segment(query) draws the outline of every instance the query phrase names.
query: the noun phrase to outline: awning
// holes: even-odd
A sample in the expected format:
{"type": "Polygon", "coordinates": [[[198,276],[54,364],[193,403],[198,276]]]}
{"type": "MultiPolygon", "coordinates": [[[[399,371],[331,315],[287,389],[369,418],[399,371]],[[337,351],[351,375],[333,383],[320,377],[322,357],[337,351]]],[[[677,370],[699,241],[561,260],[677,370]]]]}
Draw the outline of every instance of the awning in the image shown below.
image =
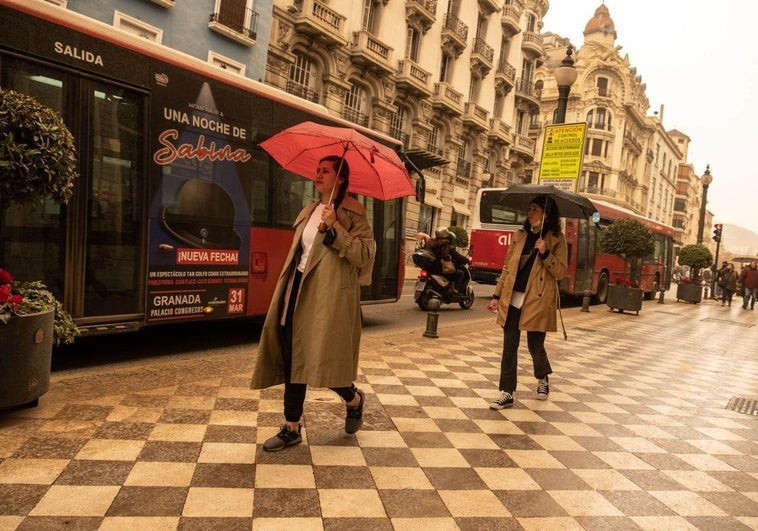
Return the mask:
{"type": "Polygon", "coordinates": [[[472,216],[472,212],[468,207],[469,197],[469,193],[467,189],[462,188],[458,187],[454,187],[453,194],[453,210],[457,213],[470,217],[472,216]]]}
{"type": "Polygon", "coordinates": [[[425,177],[425,187],[424,204],[441,209],[445,207],[441,200],[441,183],[440,179],[429,177],[425,177]]]}
{"type": "MultiPolygon", "coordinates": [[[[430,151],[419,149],[411,149],[403,153],[416,168],[422,171],[428,168],[449,164],[449,161],[430,151]]],[[[413,170],[412,166],[409,170],[413,170]]]]}

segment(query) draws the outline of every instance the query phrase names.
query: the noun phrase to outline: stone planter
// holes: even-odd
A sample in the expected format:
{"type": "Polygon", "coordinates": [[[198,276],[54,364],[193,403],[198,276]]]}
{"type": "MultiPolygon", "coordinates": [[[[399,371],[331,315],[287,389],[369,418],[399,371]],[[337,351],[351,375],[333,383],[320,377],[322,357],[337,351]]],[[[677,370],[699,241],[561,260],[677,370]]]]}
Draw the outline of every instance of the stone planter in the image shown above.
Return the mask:
{"type": "Polygon", "coordinates": [[[676,297],[677,301],[682,301],[694,303],[696,304],[701,302],[702,298],[702,286],[698,284],[686,283],[679,282],[677,285],[676,297]]]}
{"type": "Polygon", "coordinates": [[[7,324],[0,324],[0,387],[0,410],[26,406],[36,406],[39,397],[48,391],[50,378],[53,341],[54,309],[46,312],[12,317],[7,324]]]}
{"type": "Polygon", "coordinates": [[[612,311],[617,308],[621,314],[626,310],[633,311],[638,315],[641,310],[644,292],[638,288],[623,286],[609,285],[606,303],[612,311]]]}

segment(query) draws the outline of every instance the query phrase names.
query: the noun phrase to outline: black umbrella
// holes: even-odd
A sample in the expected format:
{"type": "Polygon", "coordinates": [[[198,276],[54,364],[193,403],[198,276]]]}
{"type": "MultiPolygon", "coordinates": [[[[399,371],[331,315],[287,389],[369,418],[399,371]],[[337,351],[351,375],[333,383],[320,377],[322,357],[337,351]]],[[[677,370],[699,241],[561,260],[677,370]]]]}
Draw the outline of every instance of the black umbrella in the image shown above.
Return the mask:
{"type": "Polygon", "coordinates": [[[545,196],[550,198],[556,203],[561,217],[580,219],[589,219],[597,210],[590,200],[581,195],[563,190],[552,185],[520,184],[514,184],[504,191],[499,202],[501,206],[510,207],[525,212],[529,209],[529,205],[536,197],[545,196]]]}

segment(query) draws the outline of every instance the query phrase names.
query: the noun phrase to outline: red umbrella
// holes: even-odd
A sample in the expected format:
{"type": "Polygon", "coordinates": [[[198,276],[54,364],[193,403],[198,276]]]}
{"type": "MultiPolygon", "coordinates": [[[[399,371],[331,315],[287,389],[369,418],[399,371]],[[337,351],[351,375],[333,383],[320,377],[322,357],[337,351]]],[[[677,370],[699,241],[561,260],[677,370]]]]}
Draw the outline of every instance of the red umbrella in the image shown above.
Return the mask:
{"type": "Polygon", "coordinates": [[[371,139],[353,129],[321,125],[313,122],[304,122],[277,133],[260,144],[283,168],[314,181],[319,161],[326,156],[333,155],[343,156],[350,168],[350,192],[382,200],[386,200],[415,195],[415,190],[405,166],[394,150],[371,139]]]}

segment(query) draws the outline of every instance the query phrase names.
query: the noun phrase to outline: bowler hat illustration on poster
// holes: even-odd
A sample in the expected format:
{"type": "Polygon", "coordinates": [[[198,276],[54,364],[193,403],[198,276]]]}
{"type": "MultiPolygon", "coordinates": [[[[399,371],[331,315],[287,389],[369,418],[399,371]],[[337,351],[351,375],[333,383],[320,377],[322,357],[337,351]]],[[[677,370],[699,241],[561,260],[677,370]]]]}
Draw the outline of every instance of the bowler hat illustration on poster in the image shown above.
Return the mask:
{"type": "Polygon", "coordinates": [[[214,249],[240,249],[240,236],[233,230],[235,211],[233,201],[225,191],[214,182],[198,179],[192,179],[184,182],[178,190],[175,202],[163,208],[161,222],[167,233],[191,247],[214,249]]]}

